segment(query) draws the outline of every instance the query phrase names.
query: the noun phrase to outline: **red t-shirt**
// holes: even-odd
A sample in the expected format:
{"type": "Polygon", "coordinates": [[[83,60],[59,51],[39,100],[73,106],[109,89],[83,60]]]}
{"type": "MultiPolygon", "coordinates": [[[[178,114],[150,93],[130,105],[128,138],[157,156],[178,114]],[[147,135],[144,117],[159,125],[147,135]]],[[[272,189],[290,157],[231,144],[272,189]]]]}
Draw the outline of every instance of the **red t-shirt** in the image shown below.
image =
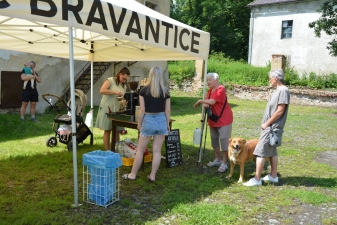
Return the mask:
{"type": "Polygon", "coordinates": [[[225,101],[226,103],[223,114],[222,115],[217,122],[214,122],[208,119],[208,125],[211,127],[220,127],[229,125],[233,123],[233,113],[227,99],[227,103],[226,100],[226,96],[227,98],[226,91],[226,90],[224,86],[220,85],[212,94],[212,89],[208,90],[207,96],[207,99],[213,99],[217,102],[214,105],[210,106],[212,110],[212,111],[215,115],[219,116],[225,103],[225,101]]]}

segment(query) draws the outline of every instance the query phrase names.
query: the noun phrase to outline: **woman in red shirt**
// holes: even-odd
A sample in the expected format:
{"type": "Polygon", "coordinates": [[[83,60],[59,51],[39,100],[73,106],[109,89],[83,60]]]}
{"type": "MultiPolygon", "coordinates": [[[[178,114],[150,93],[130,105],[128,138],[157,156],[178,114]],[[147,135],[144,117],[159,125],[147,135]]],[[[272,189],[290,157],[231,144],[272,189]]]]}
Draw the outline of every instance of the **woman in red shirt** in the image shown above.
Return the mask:
{"type": "Polygon", "coordinates": [[[218,171],[221,172],[225,172],[228,168],[227,164],[229,139],[231,138],[233,118],[232,110],[228,102],[225,87],[218,82],[219,75],[216,73],[209,73],[206,75],[207,83],[209,89],[205,99],[199,100],[194,104],[194,108],[198,107],[201,103],[206,109],[211,108],[213,114],[220,116],[216,122],[208,119],[208,124],[210,128],[211,143],[213,148],[215,157],[214,161],[208,163],[207,166],[214,167],[219,166],[218,171]],[[220,153],[220,146],[222,151],[222,159],[220,153]]]}

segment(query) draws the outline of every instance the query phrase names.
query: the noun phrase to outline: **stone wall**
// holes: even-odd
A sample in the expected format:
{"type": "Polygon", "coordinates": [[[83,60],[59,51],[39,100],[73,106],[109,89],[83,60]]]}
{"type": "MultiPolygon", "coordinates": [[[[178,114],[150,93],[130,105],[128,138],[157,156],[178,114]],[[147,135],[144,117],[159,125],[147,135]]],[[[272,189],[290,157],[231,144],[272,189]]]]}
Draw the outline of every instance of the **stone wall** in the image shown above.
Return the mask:
{"type": "Polygon", "coordinates": [[[200,80],[199,78],[191,78],[186,80],[182,83],[180,84],[176,84],[174,81],[170,80],[169,85],[170,90],[178,90],[186,92],[192,92],[196,91],[201,88],[203,88],[203,84],[200,80]]]}
{"type": "MultiPolygon", "coordinates": [[[[296,87],[289,87],[291,95],[291,100],[290,100],[292,104],[307,105],[319,106],[328,107],[337,107],[337,92],[309,89],[300,88],[296,87]]],[[[271,95],[275,89],[271,87],[253,87],[241,85],[233,85],[233,90],[232,88],[233,95],[243,99],[260,100],[268,100],[271,95]]]]}
{"type": "MultiPolygon", "coordinates": [[[[329,107],[333,107],[337,108],[337,91],[327,91],[311,89],[307,89],[299,87],[289,87],[291,95],[291,104],[306,105],[318,106],[329,107]]],[[[268,100],[275,89],[271,87],[263,86],[265,87],[257,87],[241,85],[232,85],[232,89],[228,88],[227,87],[227,91],[237,97],[242,99],[259,100],[268,100]]],[[[180,90],[186,92],[193,92],[203,88],[203,82],[198,79],[191,79],[186,81],[181,84],[176,84],[172,81],[170,81],[170,90],[180,90]]]]}

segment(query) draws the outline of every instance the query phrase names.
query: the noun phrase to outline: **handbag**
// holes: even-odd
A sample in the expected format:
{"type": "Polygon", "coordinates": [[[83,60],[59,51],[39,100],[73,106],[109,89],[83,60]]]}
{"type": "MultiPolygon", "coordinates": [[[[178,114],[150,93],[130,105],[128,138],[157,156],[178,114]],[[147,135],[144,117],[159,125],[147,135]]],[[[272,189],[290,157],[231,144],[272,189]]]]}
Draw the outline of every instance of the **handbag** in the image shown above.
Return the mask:
{"type": "Polygon", "coordinates": [[[277,147],[281,145],[282,141],[282,139],[283,129],[273,128],[271,127],[273,126],[270,126],[269,143],[272,147],[273,146],[277,147]]]}
{"type": "Polygon", "coordinates": [[[217,122],[218,120],[222,115],[224,111],[224,109],[227,103],[227,98],[226,96],[226,100],[221,112],[219,116],[215,115],[212,111],[210,107],[208,109],[207,113],[208,119],[209,119],[214,122],[217,122]]]}

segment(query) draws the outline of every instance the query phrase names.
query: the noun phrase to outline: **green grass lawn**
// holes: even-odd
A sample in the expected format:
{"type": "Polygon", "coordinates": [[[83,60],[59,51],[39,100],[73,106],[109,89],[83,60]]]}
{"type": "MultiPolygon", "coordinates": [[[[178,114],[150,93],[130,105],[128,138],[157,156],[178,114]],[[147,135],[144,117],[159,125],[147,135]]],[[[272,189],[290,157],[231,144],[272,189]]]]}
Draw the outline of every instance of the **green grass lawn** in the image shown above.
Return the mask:
{"type": "MultiPolygon", "coordinates": [[[[199,146],[193,145],[193,132],[196,127],[200,127],[201,109],[193,109],[193,104],[201,97],[194,93],[171,92],[173,129],[180,129],[183,165],[167,169],[165,160],[162,161],[155,184],[150,184],[146,178],[152,168],[150,163],[145,164],[145,171],[140,171],[136,181],[121,180],[120,200],[107,208],[82,202],[83,176],[82,155],[90,151],[103,149],[102,130],[94,129],[94,144],[90,145],[89,136],[78,148],[77,154],[79,198],[80,207],[74,208],[73,154],[67,150],[67,145],[60,143],[52,148],[46,146],[47,139],[55,135],[52,126],[57,112],[36,116],[42,123],[33,123],[27,119],[23,124],[18,114],[0,114],[0,224],[137,224],[262,224],[262,219],[267,223],[264,215],[268,215],[284,224],[296,224],[290,215],[296,215],[305,205],[331,207],[337,203],[337,170],[335,166],[321,163],[316,158],[322,153],[329,151],[336,151],[337,110],[332,108],[291,105],[283,137],[283,144],[279,149],[279,165],[280,185],[265,185],[261,187],[248,188],[236,183],[239,177],[239,168],[237,164],[232,180],[225,179],[229,172],[218,173],[216,168],[205,168],[204,165],[214,157],[210,144],[209,132],[206,141],[206,148],[203,152],[202,163],[197,163],[199,146]]],[[[233,137],[258,138],[260,123],[266,102],[245,100],[229,96],[229,102],[234,112],[233,137]]],[[[245,169],[244,181],[255,175],[255,163],[247,162],[245,169]]],[[[336,217],[326,216],[321,219],[321,224],[337,224],[336,217]]],[[[138,131],[128,129],[128,134],[120,137],[135,139],[138,131]]],[[[130,172],[131,167],[121,166],[120,175],[130,172]]],[[[269,166],[267,163],[263,175],[268,173],[269,166]]]]}

